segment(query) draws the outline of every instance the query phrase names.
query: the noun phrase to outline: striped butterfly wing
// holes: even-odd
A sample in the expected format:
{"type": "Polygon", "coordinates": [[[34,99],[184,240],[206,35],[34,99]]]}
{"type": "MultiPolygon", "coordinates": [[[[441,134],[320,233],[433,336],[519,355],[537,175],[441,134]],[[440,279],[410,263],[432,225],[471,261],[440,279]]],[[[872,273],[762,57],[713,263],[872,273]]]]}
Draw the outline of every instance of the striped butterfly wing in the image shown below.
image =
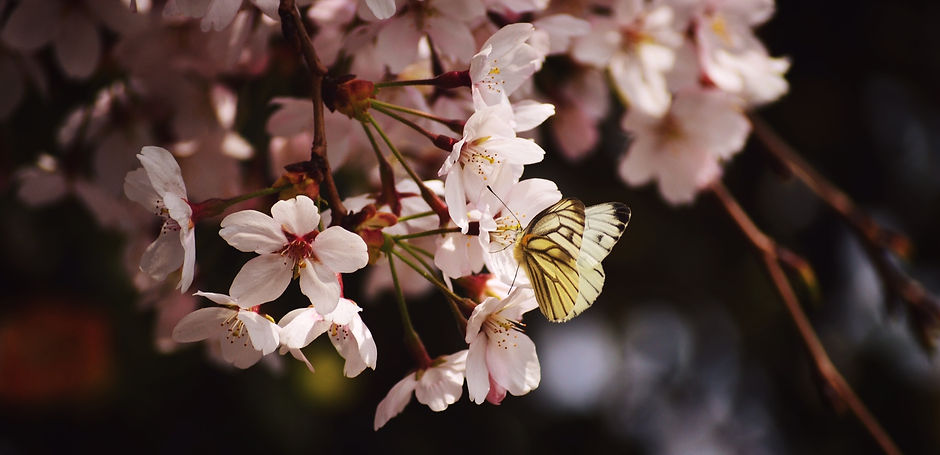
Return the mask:
{"type": "Polygon", "coordinates": [[[631,211],[625,204],[618,202],[610,202],[589,207],[585,209],[585,227],[581,247],[576,264],[579,275],[579,293],[569,318],[573,317],[582,312],[592,305],[602,290],[605,279],[605,274],[601,262],[608,255],[623,233],[631,217],[631,211]]]}
{"type": "Polygon", "coordinates": [[[582,244],[582,239],[585,223],[585,208],[581,201],[568,198],[560,201],[549,207],[534,217],[517,242],[514,252],[517,260],[524,270],[530,281],[541,311],[549,321],[560,322],[571,318],[579,293],[579,276],[577,260],[582,244]]]}

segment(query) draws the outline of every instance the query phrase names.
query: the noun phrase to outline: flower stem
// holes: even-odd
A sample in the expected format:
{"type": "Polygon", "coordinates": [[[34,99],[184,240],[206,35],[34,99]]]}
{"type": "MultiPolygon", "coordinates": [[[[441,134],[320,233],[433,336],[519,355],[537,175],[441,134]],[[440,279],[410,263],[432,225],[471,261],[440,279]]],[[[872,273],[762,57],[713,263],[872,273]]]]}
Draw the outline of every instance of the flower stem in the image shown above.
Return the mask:
{"type": "Polygon", "coordinates": [[[448,136],[433,133],[414,122],[397,114],[393,111],[373,103],[372,107],[376,110],[385,114],[402,123],[428,138],[434,145],[444,151],[448,152],[452,151],[454,143],[456,143],[456,140],[448,136]]]}
{"type": "Polygon", "coordinates": [[[393,237],[395,241],[405,240],[410,239],[443,234],[460,232],[462,228],[456,227],[452,227],[450,228],[442,228],[426,231],[416,233],[397,235],[393,237]]]}
{"type": "MultiPolygon", "coordinates": [[[[444,293],[459,329],[462,334],[466,334],[467,319],[462,312],[459,304],[464,302],[464,299],[457,295],[439,280],[426,271],[421,269],[413,262],[408,259],[393,248],[389,252],[398,258],[407,265],[420,274],[444,293]]],[[[431,268],[422,261],[421,261],[426,267],[431,268]]],[[[390,262],[393,259],[389,257],[390,262]]]]}
{"type": "Polygon", "coordinates": [[[436,194],[431,191],[424,182],[407,163],[405,159],[373,117],[369,116],[368,120],[378,133],[409,175],[415,182],[419,188],[423,198],[428,204],[431,209],[438,215],[440,226],[444,226],[449,222],[450,218],[447,207],[436,194]]]}
{"type": "Polygon", "coordinates": [[[423,344],[411,321],[399,280],[393,258],[388,256],[389,266],[395,290],[396,299],[398,306],[405,334],[405,341],[420,369],[425,369],[431,366],[432,361],[423,344]]]}
{"type": "Polygon", "coordinates": [[[394,172],[388,160],[380,150],[379,146],[368,126],[366,123],[360,123],[364,130],[375,153],[378,162],[382,189],[377,201],[378,206],[385,204],[389,205],[396,217],[401,214],[401,202],[395,187],[394,172]]]}
{"type": "Polygon", "coordinates": [[[446,126],[453,131],[458,134],[462,133],[465,122],[460,120],[452,119],[445,119],[423,111],[385,102],[374,98],[370,99],[372,107],[388,115],[387,110],[393,110],[414,115],[434,121],[446,126]]]}
{"type": "Polygon", "coordinates": [[[268,187],[246,194],[237,196],[223,200],[225,208],[243,201],[278,193],[293,186],[289,184],[276,187],[268,187]]]}
{"type": "Polygon", "coordinates": [[[333,178],[326,151],[327,149],[324,114],[324,104],[322,95],[324,78],[327,73],[327,68],[319,59],[299,11],[295,4],[295,0],[280,0],[278,10],[281,21],[282,35],[298,49],[306,63],[311,77],[310,84],[314,118],[314,137],[312,141],[310,163],[315,166],[321,171],[327,199],[332,210],[332,225],[339,225],[347,214],[333,178]]]}
{"type": "Polygon", "coordinates": [[[427,211],[398,218],[398,223],[411,220],[425,217],[435,215],[435,211],[427,211]]]}
{"type": "Polygon", "coordinates": [[[901,453],[898,447],[833,364],[788,281],[785,273],[780,264],[780,260],[775,242],[758,228],[720,181],[713,184],[710,188],[728,214],[732,218],[754,247],[758,249],[769,273],[800,335],[816,366],[817,370],[834,398],[838,400],[838,405],[847,406],[871,435],[886,454],[893,455],[901,453]]]}

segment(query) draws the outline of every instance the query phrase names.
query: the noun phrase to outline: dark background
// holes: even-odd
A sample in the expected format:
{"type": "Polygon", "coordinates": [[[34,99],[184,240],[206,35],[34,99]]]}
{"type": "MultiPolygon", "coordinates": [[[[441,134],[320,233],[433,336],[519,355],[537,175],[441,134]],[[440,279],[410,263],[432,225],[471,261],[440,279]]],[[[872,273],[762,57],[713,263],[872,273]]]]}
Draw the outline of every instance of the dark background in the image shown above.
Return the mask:
{"type": "MultiPolygon", "coordinates": [[[[530,313],[528,332],[536,340],[542,366],[542,386],[524,397],[508,397],[501,406],[471,404],[465,397],[439,415],[414,401],[381,431],[371,431],[375,405],[412,366],[403,347],[393,298],[364,302],[364,317],[379,345],[378,371],[343,379],[341,360],[323,339],[307,350],[317,374],[290,360],[279,374],[260,364],[244,372],[216,367],[195,345],[165,356],[152,347],[153,314],[136,307],[137,296],[122,267],[122,237],[98,227],[84,207],[71,197],[41,209],[27,209],[16,199],[13,170],[34,160],[39,150],[54,150],[54,134],[70,107],[92,100],[96,82],[77,84],[52,71],[51,100],[29,97],[14,117],[0,126],[0,303],[0,453],[114,449],[161,453],[194,452],[458,452],[499,451],[588,453],[603,450],[630,453],[879,453],[876,445],[851,414],[832,409],[798,336],[758,257],[712,196],[702,195],[693,207],[669,208],[653,187],[628,189],[616,178],[614,164],[626,139],[611,127],[601,150],[575,166],[553,153],[525,174],[555,179],[562,191],[591,203],[622,199],[635,214],[624,236],[605,263],[609,283],[592,310],[564,326],[552,325],[530,313]]],[[[790,56],[790,94],[759,113],[812,164],[882,223],[907,234],[916,248],[907,269],[930,289],[940,292],[940,85],[939,3],[927,1],[782,1],[774,18],[759,31],[772,54],[790,56]]],[[[726,183],[762,229],[811,262],[821,283],[818,300],[794,280],[802,302],[837,367],[906,453],[936,453],[940,443],[940,365],[914,341],[903,307],[888,305],[881,284],[848,226],[797,182],[780,178],[755,139],[726,168],[726,183]]],[[[409,301],[416,327],[434,357],[463,347],[442,298],[409,301]]],[[[214,236],[212,223],[199,227],[197,252],[215,265],[213,283],[222,290],[245,258],[214,236]]],[[[262,151],[266,140],[260,128],[270,110],[260,105],[246,122],[246,136],[262,151]]],[[[285,309],[300,295],[292,286],[285,309]]],[[[40,59],[53,68],[49,48],[40,59]]]]}

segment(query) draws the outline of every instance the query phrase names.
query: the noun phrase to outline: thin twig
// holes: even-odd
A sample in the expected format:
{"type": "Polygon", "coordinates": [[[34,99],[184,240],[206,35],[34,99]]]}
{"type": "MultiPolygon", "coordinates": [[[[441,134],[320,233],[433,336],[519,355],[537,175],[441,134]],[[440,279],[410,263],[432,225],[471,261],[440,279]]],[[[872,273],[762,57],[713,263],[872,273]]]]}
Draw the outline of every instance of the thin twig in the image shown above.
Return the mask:
{"type": "Polygon", "coordinates": [[[815,170],[761,118],[755,114],[750,114],[755,135],[765,146],[767,151],[789,172],[798,178],[821,199],[838,213],[860,238],[865,250],[891,297],[897,298],[906,303],[918,328],[921,342],[926,346],[933,347],[933,337],[940,328],[940,299],[926,290],[924,286],[907,273],[888,256],[889,251],[904,257],[908,256],[912,248],[910,242],[905,236],[884,228],[876,223],[874,219],[859,209],[850,197],[815,170]]]}
{"type": "Polygon", "coordinates": [[[311,163],[316,165],[321,171],[327,199],[333,214],[331,225],[339,225],[347,214],[336,186],[326,152],[327,148],[322,90],[324,77],[327,73],[327,69],[319,59],[308,32],[294,0],[280,0],[278,12],[281,19],[283,35],[299,50],[308,66],[311,78],[310,84],[314,115],[314,137],[311,148],[311,163]]]}
{"type": "Polygon", "coordinates": [[[802,308],[780,264],[776,243],[758,228],[720,181],[713,184],[710,189],[717,197],[728,214],[736,223],[754,247],[758,249],[769,273],[816,366],[818,372],[839,403],[849,408],[875,440],[886,454],[897,455],[901,453],[898,447],[839,372],[829,357],[823,345],[802,308]]]}

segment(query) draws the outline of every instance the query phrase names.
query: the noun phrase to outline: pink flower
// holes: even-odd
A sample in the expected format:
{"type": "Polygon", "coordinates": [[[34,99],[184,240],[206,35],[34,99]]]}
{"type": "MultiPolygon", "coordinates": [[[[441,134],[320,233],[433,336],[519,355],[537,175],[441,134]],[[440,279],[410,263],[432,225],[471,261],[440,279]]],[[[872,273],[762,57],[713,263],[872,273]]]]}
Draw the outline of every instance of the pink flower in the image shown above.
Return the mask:
{"type": "Polygon", "coordinates": [[[625,158],[620,163],[620,175],[629,184],[635,186],[644,184],[651,180],[657,180],[661,194],[670,204],[690,203],[698,191],[718,178],[721,173],[721,162],[728,159],[742,149],[750,130],[750,124],[744,115],[738,98],[717,90],[691,90],[678,93],[669,111],[661,118],[653,117],[638,110],[631,110],[624,116],[622,127],[633,134],[634,139],[625,158]]]}
{"type": "Polygon", "coordinates": [[[393,387],[377,407],[373,428],[377,430],[382,427],[393,417],[401,413],[409,402],[413,393],[419,402],[426,405],[433,411],[438,412],[442,411],[455,402],[462,394],[467,355],[468,350],[463,350],[456,353],[436,359],[431,367],[410,373],[393,387]]]}
{"type": "Polygon", "coordinates": [[[467,323],[466,342],[470,345],[467,361],[466,375],[469,399],[480,405],[485,399],[493,404],[500,404],[507,392],[516,396],[525,394],[537,387],[540,381],[540,367],[534,343],[522,330],[522,315],[538,306],[532,289],[518,288],[504,299],[489,297],[476,307],[467,323]]]}
{"type": "Polygon", "coordinates": [[[545,55],[527,42],[536,30],[532,24],[524,23],[517,23],[505,26],[491,36],[471,59],[469,73],[471,81],[471,88],[475,97],[479,96],[483,105],[495,105],[503,102],[542,66],[545,55]]]}
{"type": "Polygon", "coordinates": [[[187,195],[180,168],[173,156],[166,149],[146,145],[137,156],[144,167],[128,173],[125,179],[124,189],[128,198],[140,204],[165,220],[158,238],[147,249],[140,261],[140,269],[159,281],[164,280],[168,274],[182,267],[182,273],[178,288],[184,293],[192,283],[195,265],[195,233],[192,219],[193,211],[187,200],[187,195]]]}
{"type": "Polygon", "coordinates": [[[322,232],[318,230],[320,218],[317,208],[309,197],[301,195],[293,199],[278,201],[271,209],[272,217],[254,210],[245,210],[229,215],[222,220],[220,235],[232,246],[242,251],[254,251],[260,255],[245,264],[234,279],[230,292],[241,300],[255,305],[276,299],[285,291],[293,276],[299,276],[301,291],[307,296],[320,314],[327,314],[335,309],[341,293],[337,273],[351,273],[365,266],[368,261],[367,247],[362,238],[338,226],[330,227],[322,232]]]}
{"type": "Polygon", "coordinates": [[[237,298],[222,294],[197,292],[196,295],[203,296],[222,306],[199,309],[182,318],[173,330],[172,339],[177,342],[191,342],[207,340],[218,345],[221,349],[222,359],[241,369],[250,367],[264,356],[274,351],[279,345],[278,326],[266,317],[246,308],[244,302],[240,302],[237,298]]]}
{"type": "Polygon", "coordinates": [[[306,346],[323,333],[327,333],[336,350],[346,360],[343,374],[347,377],[355,377],[367,367],[374,370],[376,366],[377,348],[371,333],[358,314],[363,310],[351,300],[341,298],[333,311],[325,315],[321,315],[312,307],[293,310],[283,317],[279,324],[281,328],[281,353],[290,352],[296,359],[303,361],[312,372],[313,368],[300,349],[306,346]]]}

